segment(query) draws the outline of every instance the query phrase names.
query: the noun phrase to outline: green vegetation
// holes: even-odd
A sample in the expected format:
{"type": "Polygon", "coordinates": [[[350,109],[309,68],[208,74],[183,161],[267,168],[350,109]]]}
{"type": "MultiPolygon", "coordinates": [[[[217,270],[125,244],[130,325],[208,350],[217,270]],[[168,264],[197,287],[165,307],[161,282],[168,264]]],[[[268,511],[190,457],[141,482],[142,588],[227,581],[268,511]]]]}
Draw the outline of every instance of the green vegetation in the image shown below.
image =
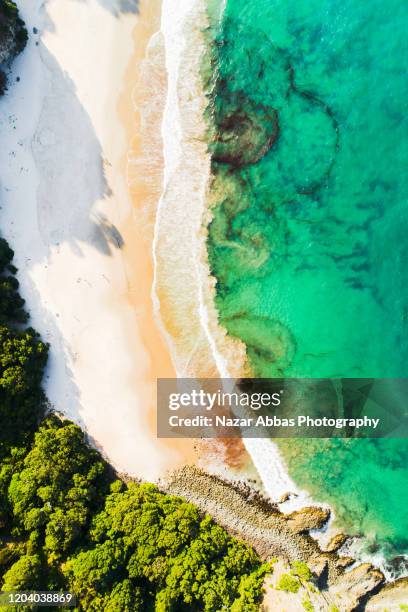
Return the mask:
{"type": "Polygon", "coordinates": [[[276,589],[293,593],[297,593],[301,585],[297,577],[290,574],[282,574],[276,586],[276,589]]]}
{"type": "Polygon", "coordinates": [[[92,547],[71,558],[65,568],[69,583],[75,592],[79,594],[85,608],[91,610],[107,609],[120,590],[128,590],[132,585],[139,599],[159,610],[181,609],[216,610],[222,609],[245,610],[257,610],[264,575],[267,568],[261,565],[253,552],[243,544],[231,538],[207,516],[203,518],[195,507],[178,498],[160,493],[155,486],[149,484],[125,486],[117,480],[112,486],[103,511],[94,517],[91,532],[92,547]]]}
{"type": "MultiPolygon", "coordinates": [[[[151,484],[126,484],[119,480],[97,451],[89,446],[80,428],[54,414],[46,416],[46,401],[41,386],[49,348],[31,327],[25,327],[28,319],[12,263],[13,253],[5,241],[0,239],[0,449],[0,585],[2,590],[72,590],[78,597],[78,610],[117,612],[189,610],[253,612],[259,609],[264,578],[271,564],[263,564],[252,549],[230,536],[208,516],[203,516],[196,507],[180,498],[164,494],[151,484]]],[[[24,47],[27,35],[14,3],[9,0],[0,0],[0,59],[7,61],[24,47]]],[[[4,75],[0,76],[0,94],[5,85],[4,75]]]]}
{"type": "MultiPolygon", "coordinates": [[[[28,37],[24,23],[19,17],[16,4],[11,0],[0,0],[0,65],[6,67],[10,65],[16,55],[23,50],[27,42],[28,37]]],[[[0,96],[4,94],[7,88],[7,80],[6,73],[0,69],[0,96]]]]}
{"type": "Polygon", "coordinates": [[[270,564],[261,564],[255,553],[245,545],[231,537],[207,516],[202,516],[197,508],[179,498],[163,494],[152,484],[125,484],[116,478],[97,452],[88,446],[80,429],[76,426],[53,415],[44,420],[35,436],[29,452],[13,466],[8,488],[7,544],[2,554],[3,590],[30,589],[71,589],[79,596],[81,610],[217,610],[225,608],[237,611],[258,610],[264,576],[270,564]]]}
{"type": "Polygon", "coordinates": [[[26,439],[31,437],[33,429],[36,425],[41,415],[44,403],[44,397],[40,385],[47,358],[48,347],[42,343],[35,331],[30,328],[24,331],[19,331],[0,324],[0,417],[2,425],[0,436],[0,457],[4,457],[13,445],[22,444],[26,439]]]}
{"type": "Polygon", "coordinates": [[[28,318],[27,314],[24,309],[24,301],[20,296],[18,292],[19,284],[15,277],[16,269],[12,262],[15,253],[10,248],[5,240],[0,237],[0,324],[19,323],[26,323],[28,318]]]}
{"type": "Polygon", "coordinates": [[[402,612],[408,612],[408,605],[406,604],[400,604],[400,606],[399,606],[402,612]]]}
{"type": "Polygon", "coordinates": [[[291,574],[298,577],[299,579],[304,581],[308,581],[312,580],[313,576],[311,571],[308,566],[305,562],[295,561],[291,563],[291,574]]]}
{"type": "Polygon", "coordinates": [[[314,612],[314,607],[311,602],[310,599],[307,598],[302,601],[302,605],[306,612],[314,612]]]}

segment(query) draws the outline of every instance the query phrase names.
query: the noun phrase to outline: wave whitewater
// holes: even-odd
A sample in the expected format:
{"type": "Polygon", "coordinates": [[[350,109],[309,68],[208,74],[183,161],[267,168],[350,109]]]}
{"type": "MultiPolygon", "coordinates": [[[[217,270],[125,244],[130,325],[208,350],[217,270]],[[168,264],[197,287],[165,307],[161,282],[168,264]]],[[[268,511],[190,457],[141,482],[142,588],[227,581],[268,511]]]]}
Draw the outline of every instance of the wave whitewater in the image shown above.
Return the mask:
{"type": "MultiPolygon", "coordinates": [[[[153,294],[156,311],[166,335],[179,377],[199,377],[214,376],[225,378],[242,375],[245,361],[245,345],[227,335],[218,323],[214,302],[215,292],[215,279],[211,277],[206,252],[206,228],[211,218],[208,203],[208,191],[211,180],[211,161],[206,142],[207,127],[204,118],[207,100],[204,94],[200,75],[202,54],[204,50],[203,30],[208,26],[206,4],[201,0],[183,0],[176,8],[170,0],[163,0],[161,31],[164,38],[168,87],[162,126],[164,157],[164,174],[163,191],[157,210],[153,248],[155,267],[153,294]]],[[[288,475],[276,445],[268,439],[243,441],[261,478],[266,491],[274,501],[289,491],[298,494],[296,505],[302,505],[306,500],[288,475]]]]}

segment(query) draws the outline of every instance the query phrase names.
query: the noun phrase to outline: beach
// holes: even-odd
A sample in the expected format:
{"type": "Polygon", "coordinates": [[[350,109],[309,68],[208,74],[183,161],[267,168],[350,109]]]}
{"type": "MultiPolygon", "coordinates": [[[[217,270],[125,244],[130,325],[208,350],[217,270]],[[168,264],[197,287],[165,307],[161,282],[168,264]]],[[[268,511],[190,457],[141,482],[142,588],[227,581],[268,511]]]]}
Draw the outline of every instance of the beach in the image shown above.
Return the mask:
{"type": "Polygon", "coordinates": [[[197,454],[193,441],[156,440],[155,385],[157,377],[239,375],[244,369],[245,346],[227,336],[218,319],[214,304],[214,279],[210,275],[206,252],[207,226],[212,214],[207,205],[211,163],[205,139],[206,126],[203,117],[206,102],[200,76],[206,21],[205,3],[200,0],[185,0],[175,13],[171,2],[141,3],[136,10],[117,14],[114,1],[108,10],[97,1],[79,5],[73,0],[49,1],[42,10],[39,4],[23,14],[29,28],[37,30],[24,54],[16,61],[12,74],[21,78],[4,101],[2,122],[9,142],[4,151],[14,152],[4,160],[2,225],[4,234],[15,249],[21,287],[35,327],[51,347],[45,390],[51,407],[80,424],[95,445],[120,473],[155,481],[169,470],[194,462],[227,478],[252,475],[275,501],[287,492],[298,493],[281,507],[289,512],[307,501],[289,478],[275,445],[268,440],[206,442],[197,454]],[[28,98],[32,101],[32,113],[25,113],[28,98]]]}
{"type": "MultiPolygon", "coordinates": [[[[45,388],[51,407],[80,424],[95,445],[119,471],[154,481],[168,469],[195,459],[192,442],[172,444],[155,439],[155,384],[157,376],[174,376],[174,370],[167,345],[163,339],[151,301],[152,271],[151,245],[154,211],[162,181],[160,138],[156,128],[156,140],[147,151],[142,133],[147,128],[141,113],[155,94],[156,113],[162,112],[157,92],[143,88],[143,60],[153,56],[159,81],[164,75],[159,39],[148,42],[160,28],[160,2],[129,3],[123,11],[119,2],[50,1],[20,7],[31,36],[26,50],[13,66],[12,79],[20,78],[2,103],[1,121],[5,142],[2,152],[1,224],[3,235],[14,247],[21,289],[31,315],[31,322],[51,346],[45,388]],[[134,176],[135,164],[151,166],[154,157],[156,172],[150,172],[148,185],[142,180],[146,173],[139,172],[139,184],[134,176]]],[[[160,115],[149,120],[160,126],[160,115]]]]}
{"type": "MultiPolygon", "coordinates": [[[[30,311],[32,324],[50,344],[50,362],[44,388],[52,408],[77,423],[118,472],[134,478],[165,483],[166,473],[179,474],[164,489],[185,496],[244,540],[249,521],[243,516],[249,508],[238,499],[225,507],[219,502],[225,489],[233,491],[230,481],[254,476],[260,489],[277,504],[286,515],[313,501],[290,477],[278,447],[270,439],[204,443],[198,448],[194,440],[158,440],[156,436],[156,378],[161,377],[232,377],[248,374],[245,343],[226,333],[215,305],[216,277],[211,275],[208,257],[208,226],[215,214],[211,206],[211,160],[207,146],[204,113],[207,101],[201,80],[203,33],[208,24],[203,0],[184,0],[175,7],[171,0],[122,3],[114,0],[50,0],[44,5],[39,1],[21,9],[31,35],[27,49],[14,63],[11,80],[16,81],[1,104],[0,121],[6,143],[0,152],[2,172],[0,225],[4,236],[13,246],[22,294],[30,311]],[[184,465],[194,464],[228,479],[228,485],[193,471],[176,472],[184,465]],[[235,532],[227,515],[230,509],[243,512],[235,532]],[[206,497],[194,484],[194,478],[210,489],[206,497]]],[[[335,531],[326,524],[312,535],[326,545],[335,531]]],[[[298,541],[300,547],[310,545],[316,557],[320,555],[316,542],[309,544],[310,536],[298,541]]],[[[247,542],[257,546],[257,534],[251,535],[247,542]]],[[[283,545],[274,531],[276,549],[283,545]]],[[[295,557],[308,558],[296,548],[295,557]]],[[[377,573],[373,589],[382,581],[377,573]]]]}
{"type": "MultiPolygon", "coordinates": [[[[120,472],[155,481],[168,470],[197,460],[212,471],[228,475],[229,469],[252,470],[242,444],[206,444],[198,457],[192,440],[174,442],[156,439],[155,383],[157,377],[233,375],[242,371],[246,347],[228,337],[218,323],[214,303],[214,279],[210,276],[206,254],[206,226],[210,218],[207,200],[210,172],[203,115],[206,103],[199,74],[203,45],[202,30],[206,25],[205,4],[200,0],[186,0],[175,13],[171,2],[144,2],[122,11],[119,3],[102,4],[96,0],[81,5],[72,0],[51,0],[43,6],[36,3],[21,13],[32,33],[26,50],[13,66],[13,78],[20,78],[2,105],[2,123],[8,143],[3,149],[2,224],[4,236],[14,246],[21,288],[34,324],[51,347],[45,389],[51,407],[80,424],[93,442],[120,472]],[[33,112],[25,111],[28,99],[33,112]]],[[[276,499],[295,486],[287,479],[275,448],[268,442],[247,442],[268,492],[276,499]],[[262,475],[262,455],[267,451],[268,472],[262,475]]]]}

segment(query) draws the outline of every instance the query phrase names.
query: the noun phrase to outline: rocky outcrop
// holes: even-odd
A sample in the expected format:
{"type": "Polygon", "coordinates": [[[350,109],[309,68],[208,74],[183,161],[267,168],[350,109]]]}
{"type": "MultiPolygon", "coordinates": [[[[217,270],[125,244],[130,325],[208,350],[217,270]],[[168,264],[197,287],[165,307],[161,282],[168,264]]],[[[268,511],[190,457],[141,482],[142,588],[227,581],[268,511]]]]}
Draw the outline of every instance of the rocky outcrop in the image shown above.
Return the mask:
{"type": "MultiPolygon", "coordinates": [[[[345,570],[356,561],[350,557],[339,557],[336,551],[322,551],[316,541],[305,531],[311,528],[321,527],[330,517],[330,510],[322,508],[306,508],[287,515],[280,512],[275,504],[266,504],[262,497],[256,494],[248,495],[247,487],[231,483],[192,467],[185,467],[169,475],[161,484],[161,488],[168,493],[179,495],[194,503],[204,512],[208,513],[232,535],[239,537],[253,547],[262,559],[267,560],[278,558],[285,563],[303,560],[314,575],[316,584],[327,603],[327,607],[315,608],[324,611],[337,608],[340,612],[355,612],[362,610],[368,612],[401,611],[400,604],[408,604],[408,579],[399,580],[394,583],[383,586],[385,582],[384,574],[367,563],[345,570]],[[393,600],[399,605],[392,605],[393,600]]],[[[341,534],[332,539],[330,547],[336,548],[347,537],[341,534]]]]}
{"type": "Polygon", "coordinates": [[[343,612],[351,612],[355,610],[368,599],[369,595],[384,583],[384,576],[381,572],[368,563],[364,563],[349,571],[340,576],[331,586],[329,590],[330,597],[335,601],[338,608],[343,612]]]}
{"type": "Polygon", "coordinates": [[[408,606],[408,577],[405,577],[384,586],[379,593],[370,598],[365,607],[365,612],[384,612],[384,610],[388,610],[390,612],[400,612],[404,609],[402,606],[408,606]]]}
{"type": "Polygon", "coordinates": [[[308,563],[309,568],[314,575],[317,579],[321,579],[325,574],[328,568],[328,559],[323,556],[319,556],[311,558],[308,563]]]}
{"type": "Polygon", "coordinates": [[[335,552],[339,550],[345,543],[348,539],[349,539],[347,535],[341,534],[337,534],[331,539],[326,547],[326,551],[329,552],[335,552]]]}
{"type": "Polygon", "coordinates": [[[355,563],[355,559],[354,559],[351,557],[339,557],[337,561],[337,566],[340,568],[346,568],[355,563]]]}
{"type": "Polygon", "coordinates": [[[294,533],[304,533],[312,529],[321,529],[330,517],[330,510],[326,508],[312,507],[307,507],[294,512],[287,517],[288,525],[294,533]]]}
{"type": "MultiPolygon", "coordinates": [[[[317,542],[308,534],[298,533],[289,527],[290,515],[284,515],[271,503],[268,507],[255,496],[250,498],[236,485],[192,467],[185,467],[168,476],[165,482],[161,483],[162,489],[169,493],[179,495],[194,503],[203,511],[209,514],[231,534],[245,541],[254,548],[261,558],[267,560],[277,557],[287,561],[302,561],[307,563],[312,572],[319,577],[323,572],[329,580],[335,580],[339,574],[336,555],[322,552],[317,542]]],[[[325,510],[325,520],[327,520],[329,511],[325,510]]]]}

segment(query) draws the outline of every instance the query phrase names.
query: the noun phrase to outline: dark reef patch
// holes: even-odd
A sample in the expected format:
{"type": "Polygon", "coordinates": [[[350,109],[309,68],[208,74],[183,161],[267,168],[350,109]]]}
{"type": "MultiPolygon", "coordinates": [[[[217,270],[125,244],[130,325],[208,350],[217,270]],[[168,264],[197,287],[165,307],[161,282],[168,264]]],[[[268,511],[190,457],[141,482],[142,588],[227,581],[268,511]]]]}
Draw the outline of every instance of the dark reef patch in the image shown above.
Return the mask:
{"type": "Polygon", "coordinates": [[[223,99],[222,104],[217,105],[214,118],[217,126],[215,141],[210,146],[213,162],[228,164],[235,168],[257,163],[271,148],[278,137],[279,132],[278,115],[275,110],[246,98],[244,92],[240,91],[228,94],[228,99],[223,99]]]}

